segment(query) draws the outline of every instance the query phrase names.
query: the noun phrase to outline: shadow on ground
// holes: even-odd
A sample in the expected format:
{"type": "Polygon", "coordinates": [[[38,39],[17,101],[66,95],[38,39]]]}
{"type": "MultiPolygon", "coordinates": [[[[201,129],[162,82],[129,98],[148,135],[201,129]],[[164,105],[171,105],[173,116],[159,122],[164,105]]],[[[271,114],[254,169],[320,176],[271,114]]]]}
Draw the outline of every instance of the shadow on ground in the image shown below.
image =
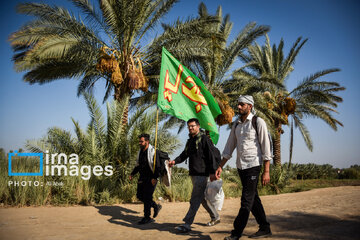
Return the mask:
{"type": "MultiPolygon", "coordinates": [[[[305,239],[334,240],[360,240],[360,214],[357,216],[349,216],[345,218],[340,218],[335,216],[331,216],[301,212],[289,211],[279,215],[268,215],[268,221],[270,222],[274,238],[283,239],[305,239]]],[[[222,217],[223,222],[230,223],[232,228],[232,221],[234,220],[235,216],[226,215],[222,217]]],[[[257,227],[256,219],[250,218],[247,227],[257,227]]],[[[215,233],[224,233],[221,231],[216,231],[215,233]]]]}
{"type": "Polygon", "coordinates": [[[269,220],[276,229],[278,229],[276,236],[278,238],[282,238],[286,239],[290,238],[305,239],[324,239],[328,240],[333,239],[360,239],[360,216],[350,216],[345,219],[336,217],[317,214],[313,214],[301,212],[286,212],[286,214],[278,216],[275,215],[269,216],[269,220]]]}
{"type": "MultiPolygon", "coordinates": [[[[159,231],[166,231],[176,235],[185,235],[180,233],[179,233],[174,229],[179,223],[158,223],[156,222],[144,225],[138,225],[137,222],[141,220],[142,217],[137,216],[138,212],[123,207],[117,206],[96,206],[96,208],[100,214],[112,217],[107,220],[111,223],[121,225],[126,227],[139,229],[142,230],[150,230],[155,229],[159,231]]],[[[189,240],[201,239],[202,240],[209,240],[212,238],[208,235],[203,235],[203,233],[199,231],[191,231],[190,233],[184,234],[189,236],[189,240]]]]}

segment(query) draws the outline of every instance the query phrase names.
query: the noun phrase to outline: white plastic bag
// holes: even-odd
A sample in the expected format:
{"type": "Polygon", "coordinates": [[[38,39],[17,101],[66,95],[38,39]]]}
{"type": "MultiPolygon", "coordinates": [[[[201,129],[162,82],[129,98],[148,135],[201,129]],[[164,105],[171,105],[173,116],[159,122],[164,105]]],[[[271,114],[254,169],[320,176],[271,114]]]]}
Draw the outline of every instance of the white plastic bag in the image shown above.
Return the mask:
{"type": "Polygon", "coordinates": [[[223,191],[222,186],[223,181],[220,179],[219,180],[213,181],[209,181],[206,188],[205,193],[205,198],[211,205],[215,207],[216,210],[220,211],[222,208],[224,202],[224,198],[225,196],[223,191]]]}
{"type": "Polygon", "coordinates": [[[165,161],[164,165],[165,163],[166,174],[164,174],[161,178],[161,182],[165,184],[166,187],[171,187],[171,168],[169,166],[169,160],[165,160],[165,161]]]}

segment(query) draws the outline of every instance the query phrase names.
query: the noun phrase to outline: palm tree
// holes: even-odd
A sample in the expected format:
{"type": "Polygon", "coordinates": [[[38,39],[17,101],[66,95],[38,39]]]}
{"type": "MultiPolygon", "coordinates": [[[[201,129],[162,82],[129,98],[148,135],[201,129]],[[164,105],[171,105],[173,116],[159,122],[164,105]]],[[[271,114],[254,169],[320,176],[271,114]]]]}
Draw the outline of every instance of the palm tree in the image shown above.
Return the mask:
{"type": "Polygon", "coordinates": [[[319,118],[329,125],[332,129],[337,130],[337,125],[344,126],[331,114],[336,112],[337,103],[344,100],[335,93],[346,89],[338,83],[321,80],[320,78],[331,73],[341,71],[335,68],[320,71],[307,77],[301,82],[291,91],[286,88],[286,80],[294,69],[295,58],[308,39],[303,40],[300,36],[293,45],[288,55],[285,58],[283,51],[284,42],[282,39],[278,46],[274,45],[271,47],[269,38],[266,35],[266,43],[262,47],[257,44],[250,46],[247,54],[241,54],[240,57],[245,64],[243,67],[234,72],[233,79],[227,83],[227,87],[236,90],[240,93],[253,95],[255,99],[258,114],[265,119],[273,133],[273,141],[274,161],[275,165],[281,166],[281,135],[284,131],[282,125],[289,125],[289,116],[291,120],[290,128],[291,132],[290,153],[290,162],[292,156],[293,132],[294,126],[299,129],[304,140],[309,150],[312,151],[313,145],[309,132],[303,122],[305,118],[319,118]]]}
{"type": "MultiPolygon", "coordinates": [[[[228,103],[232,100],[228,97],[234,92],[230,91],[224,91],[224,84],[231,76],[232,67],[236,61],[238,55],[242,53],[255,39],[267,33],[271,29],[268,26],[258,25],[254,22],[247,24],[239,33],[232,42],[227,42],[233,26],[228,13],[223,19],[221,6],[219,6],[216,13],[216,16],[223,20],[208,30],[213,32],[215,36],[221,36],[219,37],[213,37],[208,43],[210,50],[206,57],[194,62],[194,63],[191,67],[206,84],[207,87],[212,94],[217,100],[222,111],[221,115],[217,117],[217,122],[220,126],[226,124],[231,123],[234,115],[233,110],[228,103]]],[[[200,4],[199,9],[199,14],[201,18],[205,17],[209,15],[204,4],[200,4]]]]}
{"type": "MultiPolygon", "coordinates": [[[[85,91],[91,92],[96,82],[101,79],[106,80],[106,93],[104,97],[104,102],[114,91],[114,98],[119,101],[124,97],[129,96],[136,90],[148,91],[148,79],[144,73],[143,68],[146,63],[145,48],[140,47],[140,42],[148,31],[155,26],[161,17],[169,11],[177,0],[99,0],[99,9],[95,8],[88,0],[72,0],[73,4],[80,10],[85,17],[86,25],[80,17],[77,18],[64,8],[45,4],[31,3],[22,3],[17,6],[17,12],[35,17],[35,19],[29,22],[11,35],[9,39],[15,53],[13,58],[17,72],[26,71],[23,80],[32,84],[36,83],[43,84],[64,78],[70,78],[81,79],[78,88],[78,95],[85,91]]],[[[127,122],[127,110],[125,116],[127,122]]]]}
{"type": "MultiPolygon", "coordinates": [[[[232,67],[236,61],[238,55],[242,52],[257,38],[268,32],[270,28],[268,26],[258,25],[253,22],[246,25],[235,38],[233,41],[229,42],[228,39],[232,29],[233,24],[230,20],[230,15],[222,16],[222,8],[219,6],[214,16],[209,14],[204,3],[200,3],[198,10],[199,16],[184,22],[178,21],[172,25],[163,25],[164,33],[155,39],[149,50],[155,56],[159,56],[162,46],[165,46],[178,60],[184,64],[196,75],[203,81],[208,89],[218,102],[223,114],[217,118],[217,124],[222,125],[231,122],[234,115],[232,108],[229,105],[231,91],[224,93],[224,84],[231,76],[232,67]]],[[[157,57],[153,59],[153,65],[160,64],[157,57]]],[[[151,99],[148,92],[148,99],[151,99]]],[[[152,97],[153,100],[157,98],[152,97]]]]}
{"type": "MultiPolygon", "coordinates": [[[[221,18],[218,16],[206,15],[208,16],[202,16],[187,18],[189,19],[183,21],[179,19],[172,24],[162,24],[163,32],[160,36],[156,37],[149,46],[147,53],[149,54],[147,59],[148,63],[144,70],[149,78],[149,91],[145,92],[142,92],[140,96],[132,98],[132,105],[139,105],[151,103],[156,103],[158,90],[159,77],[161,66],[161,60],[162,48],[164,47],[183,64],[188,67],[192,65],[193,62],[201,58],[205,58],[209,53],[209,41],[214,38],[221,38],[221,36],[212,31],[208,30],[216,26],[221,22],[221,18]]],[[[200,4],[201,7],[204,4],[200,4]]]]}
{"type": "MultiPolygon", "coordinates": [[[[125,184],[134,164],[139,150],[138,143],[138,136],[142,133],[149,133],[154,132],[155,124],[156,112],[145,106],[139,109],[131,116],[127,125],[123,125],[122,120],[126,110],[126,102],[128,102],[128,98],[124,98],[120,102],[115,100],[107,104],[107,119],[105,124],[104,117],[95,99],[92,95],[85,93],[84,95],[91,119],[85,132],[81,127],[78,122],[72,119],[75,129],[76,137],[72,136],[71,132],[55,127],[50,128],[46,137],[37,141],[27,141],[26,147],[33,152],[45,152],[45,151],[69,154],[74,153],[78,154],[81,164],[92,165],[102,164],[103,165],[112,165],[114,168],[114,174],[111,178],[107,177],[101,180],[101,184],[97,183],[98,191],[102,191],[106,188],[115,190],[120,185],[125,184]]],[[[165,115],[160,115],[159,118],[162,123],[158,131],[158,136],[160,140],[157,146],[158,148],[171,154],[179,147],[179,139],[167,130],[173,127],[171,122],[164,122],[165,115]]]]}

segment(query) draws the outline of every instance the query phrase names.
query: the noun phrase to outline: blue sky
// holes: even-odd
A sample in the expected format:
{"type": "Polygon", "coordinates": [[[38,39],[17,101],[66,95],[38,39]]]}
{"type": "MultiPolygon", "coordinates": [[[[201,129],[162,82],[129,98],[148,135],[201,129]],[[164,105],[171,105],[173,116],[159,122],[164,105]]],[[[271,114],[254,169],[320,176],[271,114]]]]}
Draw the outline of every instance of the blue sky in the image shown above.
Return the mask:
{"type": "MultiPolygon", "coordinates": [[[[233,39],[248,22],[252,21],[271,26],[269,36],[272,44],[278,44],[282,37],[285,42],[285,54],[299,36],[309,39],[298,55],[295,65],[295,69],[288,80],[287,85],[290,90],[305,77],[318,71],[330,68],[340,68],[341,72],[330,74],[324,80],[339,82],[342,86],[346,87],[346,91],[339,93],[344,100],[338,107],[339,114],[334,115],[345,125],[335,132],[321,120],[315,119],[306,119],[305,123],[310,131],[314,145],[314,149],[311,153],[306,147],[298,131],[295,132],[295,143],[293,161],[297,163],[311,163],[323,164],[328,163],[336,167],[348,167],[354,164],[360,164],[360,159],[357,153],[360,141],[360,111],[357,105],[360,101],[359,93],[360,89],[360,14],[360,2],[356,0],[343,1],[339,0],[304,0],[300,1],[288,0],[273,0],[235,1],[226,0],[222,1],[204,1],[210,13],[214,13],[218,5],[222,5],[223,15],[230,14],[231,20],[234,24],[230,39],[233,39]]],[[[15,73],[11,59],[13,54],[8,41],[8,37],[30,18],[15,13],[15,4],[21,1],[6,1],[1,8],[1,42],[0,47],[1,51],[0,110],[0,146],[6,150],[21,148],[27,139],[37,139],[45,135],[48,128],[54,126],[69,130],[74,129],[70,117],[79,121],[84,129],[89,121],[88,111],[83,99],[76,96],[76,92],[78,81],[66,79],[57,81],[44,85],[30,85],[22,81],[23,73],[15,73]]],[[[168,23],[178,18],[185,19],[189,16],[196,16],[199,0],[183,0],[178,3],[162,21],[168,23]]],[[[285,126],[285,133],[282,137],[282,152],[283,162],[288,161],[288,145],[289,139],[288,130],[285,126]]],[[[229,133],[226,128],[222,126],[218,147],[222,151],[229,133]]],[[[100,83],[96,85],[95,96],[100,103],[104,94],[104,85],[100,83]]],[[[59,0],[42,2],[68,7],[73,6],[67,1],[59,0]]],[[[187,137],[187,132],[183,131],[179,136],[184,142],[187,137]]],[[[263,37],[256,41],[261,45],[265,42],[263,37]]],[[[230,165],[235,167],[235,162],[232,158],[230,165]]],[[[182,149],[180,148],[172,157],[176,156],[182,149]]],[[[150,34],[148,40],[155,36],[150,34]]]]}

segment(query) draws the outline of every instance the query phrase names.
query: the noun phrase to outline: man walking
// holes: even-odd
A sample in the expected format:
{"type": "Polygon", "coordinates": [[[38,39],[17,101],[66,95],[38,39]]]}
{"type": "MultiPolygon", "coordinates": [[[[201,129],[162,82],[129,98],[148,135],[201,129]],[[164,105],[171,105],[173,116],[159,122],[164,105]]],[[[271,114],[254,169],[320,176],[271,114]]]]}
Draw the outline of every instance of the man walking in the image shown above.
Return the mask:
{"type": "Polygon", "coordinates": [[[153,200],[153,193],[156,187],[158,177],[159,177],[160,166],[159,153],[161,151],[156,150],[156,157],[155,170],[154,167],[154,160],[155,150],[153,146],[149,144],[149,140],[150,136],[147,134],[141,134],[139,137],[139,143],[140,149],[136,165],[129,177],[131,181],[136,173],[141,173],[138,180],[137,193],[137,198],[144,203],[144,217],[137,224],[146,224],[155,221],[150,217],[151,213],[151,207],[154,208],[153,219],[157,216],[162,207],[160,204],[156,204],[153,200]]]}
{"type": "Polygon", "coordinates": [[[266,124],[264,120],[253,115],[254,111],[254,101],[252,96],[246,95],[238,97],[238,109],[240,117],[238,121],[234,122],[228,139],[222,155],[223,157],[219,167],[216,171],[216,178],[220,178],[222,168],[231,157],[235,147],[237,150],[236,164],[243,188],[242,190],[241,207],[233,224],[234,228],[231,232],[231,236],[225,237],[225,240],[237,240],[241,237],[248,220],[251,211],[259,225],[259,231],[248,237],[253,238],[267,237],[271,235],[270,225],[267,221],[264,209],[258,194],[257,187],[259,176],[261,169],[262,162],[264,162],[264,171],[262,175],[262,184],[265,185],[270,181],[269,169],[270,161],[272,157],[269,137],[266,124]]]}
{"type": "Polygon", "coordinates": [[[205,191],[210,174],[211,179],[215,179],[215,175],[214,175],[216,168],[210,149],[212,142],[210,138],[202,131],[200,131],[200,124],[198,119],[194,118],[187,121],[189,133],[189,137],[184,150],[175,160],[169,162],[170,166],[183,162],[189,157],[189,175],[191,176],[193,187],[190,203],[190,207],[184,219],[182,220],[186,223],[175,228],[180,232],[185,233],[191,231],[191,225],[200,206],[201,203],[210,215],[211,221],[206,225],[211,226],[220,223],[220,217],[214,206],[208,204],[205,198],[205,191]]]}

